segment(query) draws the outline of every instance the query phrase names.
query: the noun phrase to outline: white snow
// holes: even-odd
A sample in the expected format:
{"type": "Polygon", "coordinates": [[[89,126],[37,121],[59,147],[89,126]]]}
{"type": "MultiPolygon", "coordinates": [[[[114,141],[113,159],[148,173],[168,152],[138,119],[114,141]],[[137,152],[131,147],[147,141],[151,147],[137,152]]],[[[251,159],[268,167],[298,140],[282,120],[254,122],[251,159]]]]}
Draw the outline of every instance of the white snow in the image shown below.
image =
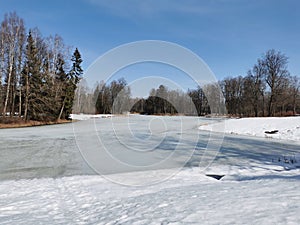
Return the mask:
{"type": "Polygon", "coordinates": [[[230,119],[224,120],[220,123],[204,124],[199,127],[200,130],[212,130],[212,128],[222,131],[224,130],[226,134],[231,134],[246,135],[278,139],[296,141],[300,141],[300,117],[272,117],[268,118],[264,117],[258,118],[250,118],[230,119]],[[274,134],[266,134],[265,131],[273,131],[278,129],[278,133],[274,134]],[[224,122],[225,124],[225,131],[224,128],[224,122]]]}
{"type": "MultiPolygon", "coordinates": [[[[114,168],[113,172],[96,176],[84,162],[76,146],[73,130],[77,130],[83,146],[94,146],[95,132],[101,136],[111,152],[132,163],[139,159],[134,152],[121,153],[127,149],[122,145],[117,145],[110,126],[111,120],[97,115],[97,120],[91,119],[84,120],[71,124],[42,127],[0,130],[0,224],[133,224],[300,224],[300,195],[299,191],[300,181],[300,149],[298,132],[299,118],[282,118],[234,119],[226,120],[226,131],[230,134],[225,136],[221,150],[207,169],[197,165],[207,157],[203,152],[209,138],[214,137],[204,130],[216,129],[205,125],[198,129],[199,124],[212,124],[223,127],[217,120],[192,118],[134,116],[114,118],[115,125],[118,129],[119,141],[140,148],[143,143],[140,138],[151,146],[162,137],[167,138],[157,144],[157,158],[164,157],[180,139],[182,151],[178,151],[174,160],[170,165],[182,164],[187,157],[191,157],[187,164],[192,167],[174,168],[162,168],[155,170],[130,170],[117,173],[122,167],[114,168]],[[280,139],[241,136],[236,134],[264,137],[264,130],[278,129],[280,139]],[[158,184],[136,186],[131,184],[143,184],[157,177],[158,184]],[[208,174],[226,175],[220,180],[205,176],[208,174]],[[130,124],[132,133],[126,132],[125,124],[130,124]],[[182,120],[185,124],[184,129],[178,129],[178,125],[182,120]],[[286,129],[292,130],[292,135],[288,136],[286,129]],[[198,136],[199,142],[194,142],[193,136],[198,136]],[[194,155],[189,155],[196,144],[194,155]],[[159,126],[160,119],[166,126],[159,126]]],[[[87,118],[82,114],[80,118],[87,118]]],[[[156,157],[150,158],[148,163],[156,157]]]]}
{"type": "MultiPolygon", "coordinates": [[[[275,179],[270,178],[240,181],[217,181],[205,176],[195,169],[186,169],[172,178],[155,186],[135,187],[124,186],[112,183],[99,176],[76,176],[57,179],[52,178],[27,180],[7,181],[2,182],[0,186],[0,224],[6,224],[121,224],[253,224],[299,224],[300,218],[299,213],[300,207],[299,178],[282,175],[275,179]]],[[[143,176],[148,176],[146,171],[143,176]]]]}
{"type": "Polygon", "coordinates": [[[108,114],[94,114],[96,115],[90,114],[71,114],[70,117],[70,119],[77,120],[86,120],[100,118],[109,118],[113,116],[114,115],[108,114]]]}

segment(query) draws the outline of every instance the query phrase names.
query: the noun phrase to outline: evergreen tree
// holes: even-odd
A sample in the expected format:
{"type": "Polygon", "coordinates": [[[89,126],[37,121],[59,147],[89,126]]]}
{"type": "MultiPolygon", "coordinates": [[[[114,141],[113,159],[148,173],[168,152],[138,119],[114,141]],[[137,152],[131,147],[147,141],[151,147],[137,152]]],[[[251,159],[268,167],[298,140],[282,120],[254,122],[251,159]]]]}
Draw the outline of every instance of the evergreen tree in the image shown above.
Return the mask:
{"type": "Polygon", "coordinates": [[[78,49],[76,48],[73,54],[71,59],[72,65],[71,69],[68,74],[65,85],[65,95],[63,107],[59,116],[58,119],[62,118],[67,119],[72,112],[72,110],[74,99],[75,92],[77,85],[81,79],[82,78],[83,70],[81,66],[82,60],[81,55],[78,49]],[[63,118],[62,116],[63,113],[63,118]]]}
{"type": "Polygon", "coordinates": [[[81,78],[82,78],[83,70],[81,67],[82,60],[81,55],[78,49],[76,48],[73,54],[71,59],[72,63],[72,67],[69,73],[71,80],[74,85],[77,85],[81,78]]]}
{"type": "Polygon", "coordinates": [[[55,106],[56,105],[58,109],[58,111],[57,116],[58,114],[57,120],[59,120],[63,117],[62,116],[64,113],[67,97],[67,93],[69,88],[70,90],[68,83],[69,83],[68,76],[65,71],[64,68],[65,61],[64,60],[61,55],[58,55],[58,58],[56,68],[55,82],[56,84],[56,98],[55,96],[56,102],[55,106]]]}
{"type": "Polygon", "coordinates": [[[39,109],[38,101],[40,101],[39,96],[39,91],[41,83],[40,74],[39,76],[40,64],[37,55],[37,48],[36,48],[34,40],[32,36],[31,32],[30,30],[27,39],[26,52],[25,56],[26,58],[26,62],[24,66],[23,73],[24,99],[25,99],[24,106],[24,116],[25,120],[34,119],[36,119],[39,109]]]}
{"type": "Polygon", "coordinates": [[[51,80],[47,72],[47,68],[45,68],[48,63],[43,60],[43,55],[37,47],[35,38],[34,40],[31,30],[29,33],[27,39],[26,51],[25,56],[26,60],[24,66],[22,76],[22,93],[24,101],[24,120],[30,120],[49,121],[54,119],[54,112],[55,106],[53,103],[53,97],[51,89],[53,85],[51,84],[51,80]]]}
{"type": "Polygon", "coordinates": [[[44,38],[41,34],[38,28],[30,29],[26,37],[26,30],[22,19],[17,16],[16,13],[5,14],[4,21],[0,23],[0,122],[6,119],[4,115],[11,115],[11,121],[14,121],[13,115],[17,114],[27,120],[53,121],[59,118],[67,118],[71,112],[73,104],[76,87],[83,73],[81,66],[82,61],[80,53],[76,48],[71,59],[67,60],[66,53],[68,48],[63,42],[62,38],[57,35],[53,38],[52,37],[44,38]],[[68,67],[72,67],[70,71],[66,72],[68,67]]]}

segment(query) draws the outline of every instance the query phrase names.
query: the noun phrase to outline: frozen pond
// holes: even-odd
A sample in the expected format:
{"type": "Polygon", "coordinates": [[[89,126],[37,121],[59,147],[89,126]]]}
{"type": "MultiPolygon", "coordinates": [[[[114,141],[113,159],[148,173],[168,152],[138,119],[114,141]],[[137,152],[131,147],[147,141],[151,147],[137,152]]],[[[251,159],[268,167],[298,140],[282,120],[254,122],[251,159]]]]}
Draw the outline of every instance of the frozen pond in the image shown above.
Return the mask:
{"type": "Polygon", "coordinates": [[[91,175],[96,173],[82,157],[93,155],[88,160],[90,164],[95,165],[97,172],[104,174],[110,174],[124,172],[170,168],[186,166],[201,166],[206,167],[213,158],[212,168],[216,165],[224,169],[223,173],[227,173],[231,166],[237,166],[250,167],[256,163],[263,163],[270,165],[280,157],[287,156],[292,156],[300,152],[299,145],[282,141],[275,141],[271,139],[256,138],[228,135],[223,138],[221,134],[213,135],[206,131],[200,131],[197,127],[201,124],[215,122],[211,119],[188,117],[163,117],[141,116],[132,116],[128,117],[102,118],[92,120],[80,121],[72,124],[56,125],[49,126],[0,130],[0,180],[30,178],[74,176],[72,175],[91,175]],[[214,138],[217,142],[223,140],[222,147],[215,158],[215,152],[204,152],[210,139],[210,144],[214,144],[214,138]],[[107,151],[111,159],[106,158],[107,151]]]}
{"type": "Polygon", "coordinates": [[[245,136],[229,135],[225,136],[220,151],[209,151],[205,148],[213,149],[220,144],[221,134],[198,130],[198,125],[217,121],[210,119],[187,117],[167,117],[131,116],[129,117],[103,118],[78,122],[71,124],[26,128],[0,130],[0,224],[22,224],[26,225],[45,224],[196,224],[299,224],[300,197],[299,192],[300,169],[290,163],[281,162],[286,158],[291,158],[299,153],[300,146],[294,143],[261,138],[250,138],[245,136]],[[226,175],[219,181],[204,175],[204,173],[226,175]],[[99,176],[87,163],[93,165],[103,176],[99,176]],[[152,181],[162,181],[152,185],[146,185],[152,181]],[[88,158],[88,163],[82,158],[88,158]]]}

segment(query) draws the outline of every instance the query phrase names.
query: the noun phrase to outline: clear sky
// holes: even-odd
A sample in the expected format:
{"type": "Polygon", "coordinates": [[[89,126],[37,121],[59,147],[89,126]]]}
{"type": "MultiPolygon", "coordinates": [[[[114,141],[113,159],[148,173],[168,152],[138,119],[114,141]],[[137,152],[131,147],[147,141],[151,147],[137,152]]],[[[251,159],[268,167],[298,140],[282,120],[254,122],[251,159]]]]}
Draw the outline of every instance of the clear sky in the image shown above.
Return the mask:
{"type": "Polygon", "coordinates": [[[50,0],[0,0],[0,18],[4,18],[4,13],[14,11],[25,20],[27,28],[38,27],[44,36],[56,33],[63,37],[66,43],[80,49],[84,62],[83,66],[85,70],[94,60],[107,51],[122,44],[142,40],[160,40],[173,42],[188,48],[197,54],[207,63],[218,79],[229,76],[245,75],[247,71],[266,50],[274,48],[289,56],[289,69],[292,75],[300,76],[300,1],[296,0],[50,0]]]}

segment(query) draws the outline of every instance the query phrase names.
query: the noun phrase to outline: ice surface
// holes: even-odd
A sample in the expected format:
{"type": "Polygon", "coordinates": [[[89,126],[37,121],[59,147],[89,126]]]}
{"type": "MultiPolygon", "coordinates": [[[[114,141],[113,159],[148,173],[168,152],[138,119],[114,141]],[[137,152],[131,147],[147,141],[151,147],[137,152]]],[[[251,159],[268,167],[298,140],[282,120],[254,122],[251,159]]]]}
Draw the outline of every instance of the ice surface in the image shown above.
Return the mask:
{"type": "MultiPolygon", "coordinates": [[[[217,120],[188,117],[183,118],[179,117],[124,116],[113,119],[114,126],[117,130],[112,129],[112,119],[104,117],[94,118],[70,124],[39,127],[0,130],[0,224],[186,224],[190,223],[199,224],[300,224],[300,196],[299,192],[300,178],[299,159],[300,147],[299,142],[233,135],[225,135],[220,151],[208,168],[206,162],[214,156],[214,152],[205,151],[208,141],[212,142],[223,136],[211,134],[207,131],[197,129],[200,125],[213,123],[217,120]],[[80,152],[76,143],[82,146],[87,146],[87,151],[93,147],[99,148],[99,138],[112,155],[136,167],[105,165],[102,176],[97,175],[83,159],[84,154],[80,152]],[[219,181],[204,175],[205,174],[226,175],[219,181]],[[153,168],[153,162],[162,162],[171,154],[169,162],[153,168]],[[145,185],[155,178],[161,182],[151,185],[145,185]],[[130,123],[131,133],[126,127],[130,123]],[[141,154],[149,153],[145,158],[141,154]],[[295,163],[291,163],[291,159],[296,159],[295,163]],[[172,154],[178,146],[176,154],[172,154]],[[178,126],[183,122],[185,126],[178,126]]],[[[260,122],[257,127],[264,123],[260,122]]]]}

